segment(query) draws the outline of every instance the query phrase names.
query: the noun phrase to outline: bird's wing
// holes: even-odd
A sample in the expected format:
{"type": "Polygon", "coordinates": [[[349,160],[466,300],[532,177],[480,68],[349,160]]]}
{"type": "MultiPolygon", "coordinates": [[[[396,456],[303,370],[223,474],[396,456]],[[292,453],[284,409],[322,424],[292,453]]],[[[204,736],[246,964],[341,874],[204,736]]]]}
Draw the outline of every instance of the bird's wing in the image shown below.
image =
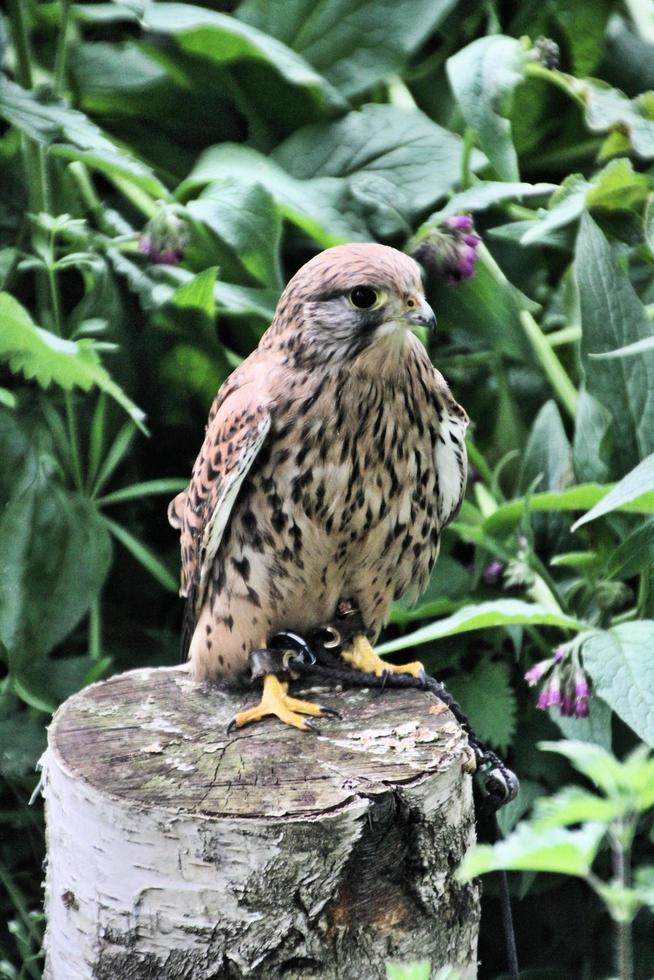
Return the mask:
{"type": "Polygon", "coordinates": [[[269,409],[252,384],[246,384],[228,396],[221,404],[208,425],[203,446],[195,462],[189,487],[170,502],[168,510],[169,521],[175,527],[181,528],[182,566],[180,594],[188,598],[189,611],[194,619],[202,603],[209,574],[241,485],[263,444],[270,429],[271,417],[269,409]]]}
{"type": "Polygon", "coordinates": [[[450,398],[449,403],[444,406],[439,436],[435,446],[434,459],[438,482],[437,509],[439,522],[441,529],[452,521],[458,513],[465,493],[467,474],[467,454],[465,444],[465,435],[468,424],[468,418],[464,410],[450,398]]]}

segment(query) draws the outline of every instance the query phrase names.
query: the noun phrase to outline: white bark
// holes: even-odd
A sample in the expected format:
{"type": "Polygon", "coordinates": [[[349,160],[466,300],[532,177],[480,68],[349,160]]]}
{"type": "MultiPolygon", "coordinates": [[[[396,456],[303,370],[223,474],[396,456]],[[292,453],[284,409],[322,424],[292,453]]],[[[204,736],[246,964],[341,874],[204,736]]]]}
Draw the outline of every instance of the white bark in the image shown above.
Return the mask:
{"type": "Polygon", "coordinates": [[[194,686],[183,670],[136,670],[88,688],[68,701],[54,717],[44,762],[48,857],[46,888],[46,979],[51,980],[217,980],[221,978],[383,978],[385,961],[429,957],[435,969],[448,963],[463,968],[466,980],[475,977],[479,908],[477,887],[454,882],[453,870],[474,836],[467,741],[449,713],[431,695],[414,690],[386,692],[381,698],[368,691],[321,691],[317,698],[343,710],[344,721],[324,720],[319,739],[268,721],[229,736],[224,734],[228,718],[253,696],[194,686]]]}

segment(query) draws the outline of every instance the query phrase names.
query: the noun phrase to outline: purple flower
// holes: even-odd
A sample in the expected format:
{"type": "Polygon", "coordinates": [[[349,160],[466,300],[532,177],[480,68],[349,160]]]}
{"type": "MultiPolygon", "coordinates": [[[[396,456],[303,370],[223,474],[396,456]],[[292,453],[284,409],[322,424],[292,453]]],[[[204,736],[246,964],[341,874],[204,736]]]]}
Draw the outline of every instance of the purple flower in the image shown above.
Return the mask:
{"type": "Polygon", "coordinates": [[[472,231],[473,225],[473,219],[468,215],[455,215],[445,220],[444,224],[449,228],[456,231],[468,232],[472,231]]]}
{"type": "Polygon", "coordinates": [[[504,563],[498,560],[493,560],[487,565],[482,574],[482,577],[485,584],[492,585],[498,581],[505,567],[504,563]]]}
{"type": "Polygon", "coordinates": [[[589,713],[589,702],[590,688],[588,676],[582,665],[580,653],[585,638],[581,635],[569,642],[558,646],[553,652],[552,656],[533,665],[525,674],[525,679],[531,687],[545,680],[536,703],[537,708],[545,710],[558,705],[562,717],[587,717],[589,713]]]}
{"type": "Polygon", "coordinates": [[[473,232],[473,219],[468,215],[453,215],[443,220],[439,225],[427,226],[423,233],[419,232],[417,238],[410,248],[411,254],[435,275],[444,276],[451,285],[473,277],[477,259],[477,249],[482,239],[473,232]]]}
{"type": "Polygon", "coordinates": [[[138,249],[152,264],[178,264],[182,258],[187,239],[186,230],[183,219],[176,211],[174,206],[159,202],[159,209],[157,213],[147,224],[143,230],[139,242],[138,249]]]}

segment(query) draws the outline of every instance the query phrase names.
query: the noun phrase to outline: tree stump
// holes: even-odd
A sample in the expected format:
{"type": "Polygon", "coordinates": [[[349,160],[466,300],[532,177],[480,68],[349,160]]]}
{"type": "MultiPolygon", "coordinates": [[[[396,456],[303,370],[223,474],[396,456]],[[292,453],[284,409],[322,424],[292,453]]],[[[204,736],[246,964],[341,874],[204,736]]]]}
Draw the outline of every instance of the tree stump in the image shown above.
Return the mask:
{"type": "Polygon", "coordinates": [[[213,980],[250,977],[295,980],[385,977],[385,961],[430,958],[434,969],[450,963],[467,979],[475,977],[479,906],[477,885],[457,883],[453,873],[474,837],[469,748],[464,734],[446,707],[429,693],[413,689],[384,691],[303,688],[309,697],[339,708],[344,718],[321,720],[322,735],[303,734],[272,719],[227,735],[228,718],[258,695],[193,684],[184,668],[133,670],[87,688],[65,702],[53,719],[44,764],[48,857],[46,887],[46,979],[51,980],[213,980]]]}

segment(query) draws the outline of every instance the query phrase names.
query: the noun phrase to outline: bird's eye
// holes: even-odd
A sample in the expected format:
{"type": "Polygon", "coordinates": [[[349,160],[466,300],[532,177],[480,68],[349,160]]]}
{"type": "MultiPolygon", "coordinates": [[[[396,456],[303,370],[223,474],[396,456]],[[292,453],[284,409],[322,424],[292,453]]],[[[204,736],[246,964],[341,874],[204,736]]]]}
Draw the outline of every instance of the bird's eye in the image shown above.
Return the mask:
{"type": "Polygon", "coordinates": [[[350,293],[349,297],[352,305],[358,309],[366,310],[372,308],[378,300],[378,294],[373,288],[366,286],[356,286],[350,293]]]}

